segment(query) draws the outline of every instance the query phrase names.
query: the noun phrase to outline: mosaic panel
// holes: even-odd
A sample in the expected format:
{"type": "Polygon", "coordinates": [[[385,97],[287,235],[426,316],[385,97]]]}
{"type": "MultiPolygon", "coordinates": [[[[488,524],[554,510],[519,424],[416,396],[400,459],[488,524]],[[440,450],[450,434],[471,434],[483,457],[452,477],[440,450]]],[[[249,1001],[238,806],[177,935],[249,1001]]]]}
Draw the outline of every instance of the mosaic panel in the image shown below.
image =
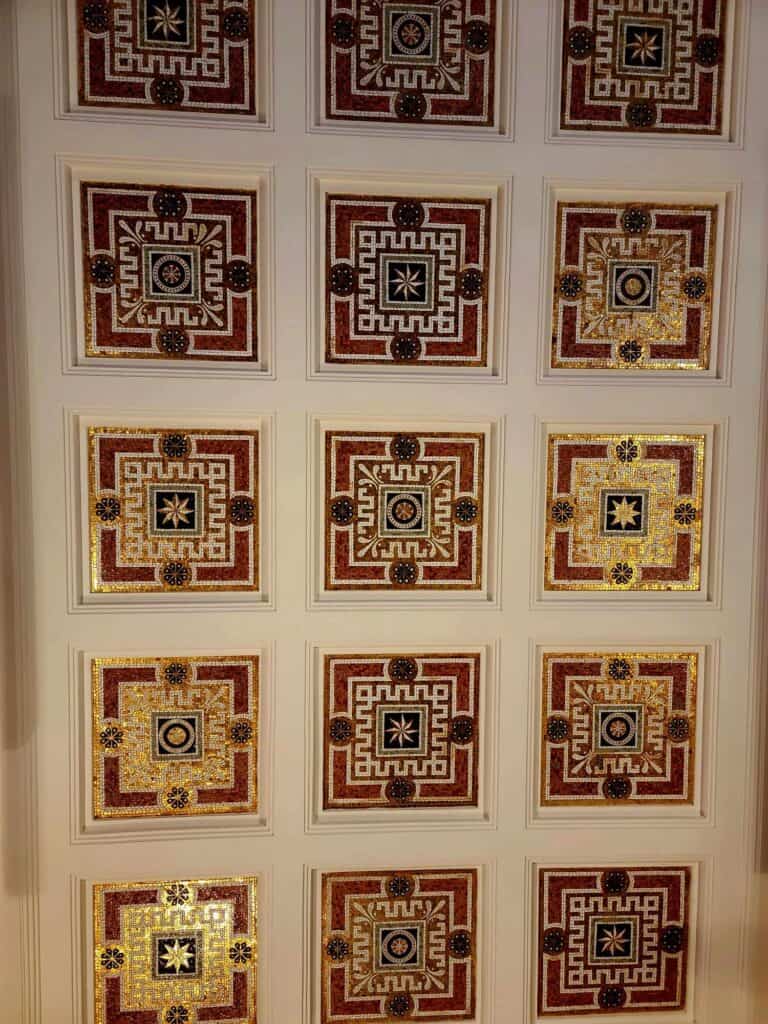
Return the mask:
{"type": "Polygon", "coordinates": [[[703,370],[710,366],[717,215],[716,205],[678,205],[666,203],[573,201],[557,203],[551,367],[580,369],[703,370]]]}
{"type": "Polygon", "coordinates": [[[347,1024],[352,1020],[373,1022],[404,1018],[411,1020],[464,1020],[473,1018],[476,1004],[477,871],[473,869],[328,873],[322,875],[322,931],[323,935],[321,1024],[347,1024]]]}
{"type": "Polygon", "coordinates": [[[184,111],[211,114],[256,115],[256,66],[254,4],[251,0],[77,0],[79,68],[78,75],[79,105],[169,112],[184,111]]]}
{"type": "Polygon", "coordinates": [[[92,661],[92,714],[93,814],[95,818],[124,818],[258,811],[257,785],[259,712],[259,657],[228,657],[182,658],[97,658],[92,661]]]}
{"type": "Polygon", "coordinates": [[[488,292],[490,277],[491,199],[364,195],[330,195],[326,197],[326,362],[361,366],[393,362],[404,365],[486,366],[488,362],[488,292]]]}
{"type": "Polygon", "coordinates": [[[700,590],[705,438],[704,434],[552,434],[548,437],[547,514],[545,549],[545,590],[676,591],[700,590]]]}
{"type": "Polygon", "coordinates": [[[82,246],[84,297],[85,356],[152,358],[172,358],[183,363],[190,360],[258,360],[257,279],[258,231],[258,195],[256,191],[99,182],[81,183],[82,246]]]}
{"type": "Polygon", "coordinates": [[[692,880],[689,866],[666,866],[538,869],[539,924],[538,951],[538,1007],[540,1015],[635,1012],[644,1013],[685,1009],[691,920],[690,905],[692,880]]]}
{"type": "Polygon", "coordinates": [[[480,589],[483,584],[483,543],[486,439],[484,433],[412,432],[349,430],[325,430],[325,585],[327,590],[447,591],[480,589]]]}
{"type": "Polygon", "coordinates": [[[693,803],[695,793],[695,755],[698,657],[695,653],[629,652],[595,653],[576,652],[544,654],[542,679],[541,760],[540,801],[543,806],[605,804],[693,803]]]}
{"type": "Polygon", "coordinates": [[[497,0],[457,0],[453,2],[426,0],[420,3],[380,0],[326,0],[325,53],[326,96],[326,117],[330,119],[449,126],[491,126],[495,123],[497,0]]]}
{"type": "Polygon", "coordinates": [[[727,88],[724,34],[730,0],[652,0],[640,4],[637,0],[565,0],[562,67],[561,128],[568,130],[713,135],[721,134],[723,126],[723,96],[727,88]]]}
{"type": "Polygon", "coordinates": [[[257,937],[258,917],[257,878],[240,878],[95,884],[93,890],[95,1024],[192,1024],[208,1021],[256,1024],[257,1015],[257,937]]]}
{"type": "Polygon", "coordinates": [[[480,654],[432,653],[394,656],[383,654],[326,654],[324,664],[323,807],[329,809],[412,807],[477,806],[478,792],[480,654]]]}
{"type": "Polygon", "coordinates": [[[254,591],[259,589],[259,432],[255,430],[198,430],[104,427],[92,427],[88,429],[91,584],[92,592],[135,592],[254,591]]]}

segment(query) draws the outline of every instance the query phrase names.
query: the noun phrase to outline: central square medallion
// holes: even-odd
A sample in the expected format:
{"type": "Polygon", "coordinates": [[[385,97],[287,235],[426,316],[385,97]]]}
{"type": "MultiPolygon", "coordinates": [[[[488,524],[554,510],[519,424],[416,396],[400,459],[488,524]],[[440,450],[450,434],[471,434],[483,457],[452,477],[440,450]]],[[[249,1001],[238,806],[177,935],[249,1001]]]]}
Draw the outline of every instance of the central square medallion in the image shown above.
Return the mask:
{"type": "Polygon", "coordinates": [[[144,270],[144,300],[167,300],[171,298],[178,301],[200,302],[199,250],[194,246],[145,246],[143,250],[144,270]]]}
{"type": "Polygon", "coordinates": [[[139,24],[140,32],[139,45],[156,50],[170,49],[175,50],[193,48],[195,39],[195,0],[140,0],[139,24]]]}
{"type": "Polygon", "coordinates": [[[640,262],[628,260],[611,260],[608,264],[609,285],[607,290],[608,312],[655,312],[658,304],[658,283],[657,264],[652,262],[640,262]]]}
{"type": "Polygon", "coordinates": [[[440,32],[439,23],[440,9],[437,5],[390,3],[383,4],[384,45],[384,62],[388,64],[437,64],[439,60],[439,40],[440,32]]]}
{"type": "Polygon", "coordinates": [[[434,309],[435,255],[420,256],[383,253],[380,257],[380,294],[379,301],[381,310],[421,311],[434,309]]]}
{"type": "Polygon", "coordinates": [[[164,932],[155,936],[153,945],[154,959],[154,977],[159,979],[195,978],[200,975],[202,967],[202,932],[186,933],[182,932],[178,933],[164,932]]]}
{"type": "Polygon", "coordinates": [[[631,534],[646,537],[648,530],[648,492],[644,490],[617,490],[601,490],[601,518],[600,529],[602,535],[607,536],[631,534]]]}
{"type": "Polygon", "coordinates": [[[195,761],[203,758],[203,711],[181,711],[178,715],[153,713],[152,718],[152,733],[153,741],[152,748],[153,758],[159,760],[176,760],[195,761]]]}
{"type": "Polygon", "coordinates": [[[384,704],[377,707],[377,756],[399,757],[404,754],[425,756],[427,752],[427,707],[409,704],[399,705],[384,704]]]}
{"type": "Polygon", "coordinates": [[[589,960],[592,964],[599,965],[610,963],[633,963],[637,960],[636,919],[632,917],[593,917],[590,922],[589,960]]]}
{"type": "Polygon", "coordinates": [[[623,752],[640,753],[644,748],[643,708],[641,705],[604,705],[596,704],[593,708],[593,748],[595,752],[604,752],[608,753],[623,752]]]}
{"type": "Polygon", "coordinates": [[[618,71],[634,75],[667,75],[671,73],[670,59],[671,41],[673,32],[672,23],[666,20],[627,18],[619,18],[618,23],[618,71]]]}
{"type": "Polygon", "coordinates": [[[381,970],[414,971],[424,971],[424,922],[399,922],[392,924],[375,923],[376,969],[381,970]]]}
{"type": "Polygon", "coordinates": [[[394,487],[390,488],[384,487],[380,489],[380,524],[381,534],[388,536],[406,533],[417,536],[425,536],[429,533],[430,511],[430,497],[429,488],[408,486],[407,490],[394,487]]]}
{"type": "Polygon", "coordinates": [[[193,485],[177,489],[170,487],[149,485],[149,497],[150,535],[157,536],[185,533],[194,536],[201,536],[204,518],[204,487],[193,485]]]}

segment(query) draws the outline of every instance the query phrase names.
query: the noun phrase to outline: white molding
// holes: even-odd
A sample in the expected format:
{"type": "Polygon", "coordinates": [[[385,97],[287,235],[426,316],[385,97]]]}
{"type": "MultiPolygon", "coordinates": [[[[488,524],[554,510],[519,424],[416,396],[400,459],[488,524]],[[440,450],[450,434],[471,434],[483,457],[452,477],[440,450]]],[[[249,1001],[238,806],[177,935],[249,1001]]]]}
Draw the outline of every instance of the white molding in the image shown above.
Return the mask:
{"type": "Polygon", "coordinates": [[[276,326],[275,283],[277,279],[275,232],[275,174],[273,164],[216,164],[148,158],[115,158],[59,153],[56,157],[57,211],[61,317],[62,365],[64,374],[84,374],[197,379],[274,379],[276,326]],[[82,237],[80,227],[80,182],[91,178],[128,184],[156,184],[163,180],[178,186],[210,188],[221,187],[251,189],[258,191],[257,282],[257,343],[260,357],[257,363],[242,359],[222,361],[160,359],[135,357],[86,356],[84,329],[82,237]]]}
{"type": "Polygon", "coordinates": [[[472,644],[461,642],[451,645],[420,641],[418,649],[431,653],[480,654],[479,698],[480,740],[478,747],[478,807],[348,809],[335,811],[323,809],[323,658],[325,654],[355,655],[412,653],[414,645],[394,645],[386,641],[375,645],[350,643],[346,645],[327,646],[306,642],[305,751],[305,832],[337,834],[353,832],[376,833],[418,832],[497,829],[498,756],[500,644],[498,640],[491,644],[472,644]]]}
{"type": "Polygon", "coordinates": [[[306,64],[308,71],[306,95],[306,132],[311,133],[386,137],[428,140],[438,139],[498,141],[505,142],[514,140],[515,95],[517,82],[517,64],[516,59],[518,0],[497,0],[497,21],[495,66],[497,75],[494,126],[460,126],[452,128],[426,123],[410,126],[384,120],[377,121],[329,119],[325,116],[326,83],[325,78],[325,37],[323,0],[307,0],[306,37],[307,41],[306,64]]]}
{"type": "Polygon", "coordinates": [[[310,528],[307,535],[307,610],[330,609],[356,610],[411,607],[442,609],[463,607],[500,609],[503,510],[503,462],[505,417],[482,420],[460,417],[448,421],[423,417],[388,417],[344,414],[339,416],[307,412],[307,460],[309,465],[308,512],[310,528]],[[328,429],[364,430],[374,428],[397,431],[442,430],[457,432],[463,430],[482,430],[487,438],[484,547],[483,556],[483,588],[476,591],[451,591],[444,593],[406,591],[393,593],[386,591],[325,591],[324,583],[325,536],[323,510],[324,454],[322,442],[323,432],[328,429]]]}
{"type": "Polygon", "coordinates": [[[528,730],[526,760],[526,830],[572,829],[581,831],[586,828],[644,830],[650,827],[714,828],[716,824],[716,804],[714,790],[716,775],[716,729],[719,687],[720,640],[700,641],[682,640],[678,643],[651,644],[598,639],[589,644],[580,634],[578,642],[548,642],[544,639],[529,638],[529,679],[526,698],[528,730]],[[690,653],[698,655],[695,751],[695,790],[692,804],[671,804],[659,805],[636,803],[625,806],[583,806],[543,807],[540,802],[541,714],[542,657],[546,653],[594,652],[608,653],[628,650],[647,653],[690,653]]]}
{"type": "Polygon", "coordinates": [[[651,387],[730,386],[735,324],[742,186],[740,181],[697,181],[695,189],[690,186],[690,178],[678,182],[645,180],[587,180],[544,178],[542,182],[542,217],[539,289],[537,384],[580,385],[596,387],[615,386],[651,387]],[[598,201],[625,201],[637,200],[649,202],[709,203],[717,205],[719,215],[716,235],[714,279],[716,284],[712,309],[712,335],[710,347],[710,367],[706,370],[571,369],[550,367],[554,275],[555,208],[558,200],[590,200],[598,201]]]}
{"type": "Polygon", "coordinates": [[[308,232],[307,289],[309,300],[307,311],[307,379],[372,380],[384,382],[427,383],[439,380],[454,383],[506,383],[508,374],[511,262],[509,255],[511,248],[513,179],[481,174],[457,175],[436,172],[426,173],[370,172],[309,168],[307,172],[307,228],[308,232]],[[375,364],[370,367],[325,362],[325,337],[326,323],[325,290],[326,251],[325,238],[325,196],[335,188],[347,189],[351,195],[386,195],[397,189],[408,195],[455,198],[459,197],[491,199],[490,232],[490,262],[492,283],[488,314],[488,366],[475,368],[428,366],[405,369],[401,366],[375,364]]]}
{"type": "Polygon", "coordinates": [[[96,123],[123,123],[127,125],[164,127],[175,125],[193,128],[236,129],[251,131],[274,131],[274,36],[272,0],[254,0],[256,15],[256,36],[255,57],[257,64],[256,85],[256,104],[260,111],[256,115],[240,114],[207,115],[200,112],[176,111],[156,111],[139,106],[135,109],[105,104],[98,106],[80,106],[78,98],[78,65],[76,0],[51,0],[53,14],[52,53],[54,88],[53,102],[54,116],[57,120],[77,120],[96,123]]]}
{"type": "Polygon", "coordinates": [[[70,840],[71,844],[131,844],[136,842],[203,839],[211,837],[252,837],[273,835],[272,818],[274,767],[274,643],[251,646],[249,650],[235,649],[192,648],[178,644],[164,649],[150,648],[88,651],[69,646],[70,840]],[[160,658],[169,656],[190,657],[259,657],[259,666],[257,779],[258,783],[258,810],[254,813],[218,813],[209,815],[96,819],[93,815],[91,777],[92,739],[91,664],[95,658],[160,658]]]}
{"type": "MultiPolygon", "coordinates": [[[[497,1018],[495,1007],[495,980],[498,967],[497,958],[497,910],[499,903],[497,892],[497,862],[491,858],[469,859],[457,864],[456,860],[442,856],[434,857],[427,862],[421,857],[406,856],[396,865],[381,859],[381,855],[366,858],[364,866],[349,865],[347,870],[386,871],[394,867],[412,870],[454,869],[459,870],[474,868],[478,870],[477,937],[475,960],[477,997],[475,1014],[467,1024],[494,1024],[497,1018]]],[[[347,867],[325,857],[322,861],[304,865],[303,893],[302,1010],[302,1024],[320,1024],[320,958],[322,954],[322,924],[320,911],[321,891],[321,875],[326,872],[345,871],[347,867]]]]}
{"type": "Polygon", "coordinates": [[[171,415],[166,409],[159,411],[132,409],[129,414],[114,408],[64,409],[67,552],[68,580],[68,609],[70,613],[159,612],[179,611],[206,612],[231,610],[274,611],[275,550],[274,531],[276,508],[274,481],[275,417],[273,413],[238,412],[233,410],[226,414],[200,413],[182,409],[171,415]],[[90,592],[87,451],[87,427],[114,425],[118,426],[151,427],[176,426],[191,429],[259,429],[260,461],[259,492],[261,518],[259,522],[260,589],[252,593],[232,592],[175,595],[163,592],[141,593],[94,593],[90,592]]]}
{"type": "Polygon", "coordinates": [[[530,573],[530,609],[569,607],[664,611],[671,609],[717,609],[721,608],[726,485],[728,417],[697,423],[671,416],[660,422],[631,419],[625,422],[570,420],[566,422],[541,419],[535,416],[535,453],[533,499],[533,524],[534,543],[531,550],[530,573]],[[544,591],[543,575],[547,494],[546,487],[547,441],[549,434],[561,432],[586,433],[669,433],[702,433],[706,436],[703,499],[703,506],[709,512],[702,531],[700,590],[696,592],[684,591],[544,591]]]}
{"type": "Polygon", "coordinates": [[[547,40],[547,87],[545,126],[545,142],[549,144],[633,146],[645,150],[651,147],[686,149],[723,149],[738,150],[744,148],[744,130],[746,103],[749,27],[752,0],[734,0],[727,15],[726,36],[726,52],[723,66],[731,68],[728,80],[724,83],[723,102],[723,129],[720,135],[705,135],[695,132],[685,132],[664,134],[660,132],[632,132],[590,131],[560,128],[560,110],[562,63],[562,30],[563,13],[561,0],[549,0],[547,40]]]}
{"type": "MultiPolygon", "coordinates": [[[[526,904],[530,915],[529,925],[525,930],[524,951],[525,975],[528,985],[526,1024],[543,1024],[557,1015],[538,1013],[538,944],[539,922],[538,885],[539,869],[552,867],[566,869],[599,868],[687,867],[691,869],[688,940],[688,970],[685,1008],[681,1011],[659,1012],[644,1011],[642,1015],[652,1017],[654,1024],[694,1024],[697,1020],[704,1024],[704,1011],[709,984],[709,969],[711,954],[711,912],[714,878],[714,860],[709,854],[693,858],[687,855],[650,857],[636,855],[628,844],[621,844],[628,851],[623,858],[612,855],[608,857],[599,856],[526,857],[526,904]]],[[[626,1013],[611,1014],[602,1012],[577,1015],[587,1024],[597,1024],[604,1021],[614,1024],[626,1019],[626,1013]]]]}

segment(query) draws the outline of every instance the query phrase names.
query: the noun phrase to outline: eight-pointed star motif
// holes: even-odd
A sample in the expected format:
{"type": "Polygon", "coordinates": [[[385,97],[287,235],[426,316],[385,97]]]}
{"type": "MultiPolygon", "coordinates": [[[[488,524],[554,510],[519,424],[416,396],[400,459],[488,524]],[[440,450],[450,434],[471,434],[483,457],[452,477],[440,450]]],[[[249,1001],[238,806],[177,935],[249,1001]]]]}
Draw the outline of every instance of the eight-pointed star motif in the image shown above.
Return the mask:
{"type": "Polygon", "coordinates": [[[644,66],[647,60],[651,62],[655,61],[655,56],[660,47],[656,42],[658,38],[658,33],[651,33],[647,31],[639,33],[634,33],[634,39],[628,44],[632,52],[632,59],[640,61],[644,66]]]}
{"type": "Polygon", "coordinates": [[[414,739],[416,732],[416,728],[414,722],[401,714],[399,721],[395,721],[387,730],[391,737],[393,743],[397,743],[401,748],[406,743],[414,739]]]}
{"type": "Polygon", "coordinates": [[[181,500],[178,494],[174,494],[173,499],[163,498],[163,507],[159,512],[164,516],[163,521],[163,526],[171,522],[174,528],[178,528],[179,524],[189,524],[192,511],[189,507],[189,498],[185,498],[181,500]]]}
{"type": "Polygon", "coordinates": [[[190,942],[182,944],[176,938],[173,943],[164,943],[164,953],[160,955],[167,969],[174,970],[177,974],[189,967],[189,962],[193,959],[193,954],[190,950],[190,942]]]}
{"type": "Polygon", "coordinates": [[[613,955],[622,955],[626,950],[629,940],[627,936],[626,928],[621,928],[615,926],[609,929],[606,929],[604,934],[599,941],[601,947],[601,951],[613,955]]]}
{"type": "Polygon", "coordinates": [[[180,16],[180,7],[171,8],[168,0],[166,0],[165,7],[155,6],[153,9],[154,13],[150,16],[150,20],[155,23],[154,27],[156,31],[162,31],[165,39],[168,39],[171,34],[179,36],[181,35],[179,28],[183,23],[183,19],[180,16]]]}
{"type": "Polygon", "coordinates": [[[412,270],[406,267],[406,270],[395,270],[393,276],[394,291],[396,295],[402,295],[406,300],[418,294],[423,282],[421,276],[421,271],[417,269],[412,270]]]}
{"type": "Polygon", "coordinates": [[[624,496],[620,502],[614,501],[613,508],[610,513],[613,521],[611,525],[623,528],[635,525],[635,521],[640,514],[637,508],[635,499],[629,501],[624,496]]]}

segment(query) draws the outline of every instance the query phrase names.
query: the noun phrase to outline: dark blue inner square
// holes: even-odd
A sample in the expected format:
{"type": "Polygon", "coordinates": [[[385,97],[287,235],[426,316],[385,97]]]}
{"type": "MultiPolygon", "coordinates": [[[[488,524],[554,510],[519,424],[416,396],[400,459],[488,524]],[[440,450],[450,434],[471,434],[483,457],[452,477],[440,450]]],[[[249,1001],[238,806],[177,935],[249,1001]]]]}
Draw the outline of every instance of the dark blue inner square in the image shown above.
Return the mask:
{"type": "Polygon", "coordinates": [[[424,508],[422,495],[418,493],[392,490],[385,492],[386,520],[386,529],[406,532],[423,529],[424,521],[424,508]]]}
{"type": "Polygon", "coordinates": [[[192,490],[158,490],[154,492],[155,506],[154,514],[156,530],[166,532],[194,532],[197,527],[197,493],[192,490]]]}
{"type": "Polygon", "coordinates": [[[605,496],[603,531],[607,533],[619,533],[623,534],[640,533],[644,531],[645,501],[645,496],[641,494],[620,492],[609,492],[605,496]]]}
{"type": "Polygon", "coordinates": [[[400,926],[389,928],[382,928],[380,934],[380,961],[383,966],[396,967],[405,967],[417,965],[419,961],[419,931],[417,927],[400,926]]]}
{"type": "Polygon", "coordinates": [[[615,709],[599,709],[599,742],[602,747],[633,748],[637,745],[638,735],[638,710],[631,708],[619,708],[615,709]]]}
{"type": "Polygon", "coordinates": [[[623,960],[632,957],[634,948],[633,935],[634,922],[630,919],[597,922],[595,926],[594,937],[593,959],[608,961],[619,959],[623,960]]]}
{"type": "Polygon", "coordinates": [[[665,28],[659,23],[624,22],[623,42],[624,58],[625,66],[643,70],[660,71],[664,68],[665,45],[665,28]]]}
{"type": "Polygon", "coordinates": [[[418,261],[410,262],[406,260],[396,261],[391,259],[387,265],[386,297],[389,302],[401,304],[412,303],[422,305],[426,303],[428,296],[428,271],[425,263],[418,261]]]}
{"type": "Polygon", "coordinates": [[[196,935],[170,933],[157,936],[155,941],[156,973],[157,977],[169,977],[192,976],[198,974],[198,940],[196,935]]]}
{"type": "Polygon", "coordinates": [[[195,287],[193,262],[191,257],[188,253],[180,252],[152,252],[150,258],[151,289],[154,294],[173,296],[184,298],[193,296],[195,287]]]}
{"type": "Polygon", "coordinates": [[[388,13],[389,23],[388,27],[392,54],[404,57],[413,57],[430,58],[434,55],[435,37],[435,18],[433,14],[422,9],[414,10],[405,5],[390,9],[388,13]]]}
{"type": "Polygon", "coordinates": [[[384,712],[382,718],[382,734],[381,741],[382,749],[394,751],[418,750],[421,746],[421,726],[422,716],[420,712],[406,712],[400,710],[384,712]]]}
{"type": "Polygon", "coordinates": [[[655,309],[656,299],[656,266],[652,263],[645,264],[633,263],[623,264],[619,262],[613,265],[613,277],[612,288],[614,309],[632,309],[642,311],[649,311],[655,309]]]}
{"type": "Polygon", "coordinates": [[[174,715],[158,715],[156,719],[157,741],[157,752],[159,756],[179,758],[186,757],[196,757],[199,753],[199,739],[196,716],[174,715]]]}
{"type": "Polygon", "coordinates": [[[145,36],[148,41],[154,41],[164,44],[173,43],[187,45],[191,42],[190,3],[194,0],[145,0],[145,36]]]}

